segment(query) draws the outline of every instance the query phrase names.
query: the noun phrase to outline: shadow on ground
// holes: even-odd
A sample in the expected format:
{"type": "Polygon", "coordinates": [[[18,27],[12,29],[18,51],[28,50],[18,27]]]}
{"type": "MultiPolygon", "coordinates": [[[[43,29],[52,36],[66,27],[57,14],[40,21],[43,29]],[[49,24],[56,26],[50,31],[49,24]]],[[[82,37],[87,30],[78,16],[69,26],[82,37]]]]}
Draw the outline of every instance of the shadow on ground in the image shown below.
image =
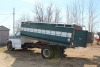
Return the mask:
{"type": "Polygon", "coordinates": [[[0,44],[0,48],[3,47],[7,46],[5,45],[7,44],[0,44]]]}
{"type": "Polygon", "coordinates": [[[13,57],[15,58],[15,59],[11,67],[85,67],[85,65],[96,65],[96,67],[100,67],[100,57],[99,56],[95,56],[95,59],[91,59],[76,57],[68,57],[60,58],[56,58],[49,60],[51,59],[43,59],[41,56],[40,52],[37,52],[36,54],[35,50],[22,50],[8,51],[6,49],[5,53],[9,54],[13,57]]]}

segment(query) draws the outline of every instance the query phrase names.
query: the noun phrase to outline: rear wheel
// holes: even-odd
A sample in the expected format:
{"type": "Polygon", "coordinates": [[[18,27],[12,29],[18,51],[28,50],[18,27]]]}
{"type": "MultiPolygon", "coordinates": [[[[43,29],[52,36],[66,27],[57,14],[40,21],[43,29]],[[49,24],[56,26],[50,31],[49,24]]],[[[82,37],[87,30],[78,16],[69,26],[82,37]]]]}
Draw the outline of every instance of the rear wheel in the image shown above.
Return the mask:
{"type": "Polygon", "coordinates": [[[41,50],[41,54],[43,58],[47,59],[51,59],[54,58],[55,54],[55,51],[50,47],[45,47],[47,48],[44,48],[41,50]]]}
{"type": "Polygon", "coordinates": [[[12,43],[11,41],[8,41],[7,45],[7,49],[11,51],[12,51],[16,48],[13,48],[12,43]]]}
{"type": "Polygon", "coordinates": [[[59,48],[61,47],[57,48],[55,51],[58,58],[59,57],[63,58],[64,56],[64,52],[65,52],[64,48],[59,48]]]}
{"type": "Polygon", "coordinates": [[[62,47],[59,51],[59,54],[61,58],[64,58],[65,57],[64,53],[65,51],[62,47]]]}

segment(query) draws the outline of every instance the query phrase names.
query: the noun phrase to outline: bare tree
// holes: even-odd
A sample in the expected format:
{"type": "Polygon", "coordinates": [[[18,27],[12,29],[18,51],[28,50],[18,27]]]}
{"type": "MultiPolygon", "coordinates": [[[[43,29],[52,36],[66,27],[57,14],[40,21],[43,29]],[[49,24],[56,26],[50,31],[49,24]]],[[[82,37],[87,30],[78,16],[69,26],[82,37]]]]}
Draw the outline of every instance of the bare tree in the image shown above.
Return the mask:
{"type": "Polygon", "coordinates": [[[57,8],[55,8],[55,11],[53,11],[54,9],[52,4],[50,4],[46,7],[43,6],[43,4],[39,4],[41,3],[35,5],[35,10],[34,8],[35,12],[34,10],[35,16],[35,20],[38,22],[45,22],[50,23],[54,21],[56,23],[58,23],[61,19],[61,13],[60,15],[61,10],[57,8]],[[53,18],[54,18],[54,19],[53,20],[53,18]]]}
{"type": "Polygon", "coordinates": [[[57,8],[55,10],[54,22],[57,23],[59,23],[61,20],[61,10],[57,8]]]}
{"type": "Polygon", "coordinates": [[[67,23],[77,23],[83,26],[84,20],[84,0],[80,0],[82,1],[76,1],[72,3],[74,4],[70,5],[67,5],[66,10],[66,17],[67,23]]]}
{"type": "Polygon", "coordinates": [[[52,22],[53,18],[52,20],[53,14],[53,7],[51,3],[50,6],[49,4],[46,11],[45,20],[47,20],[48,23],[52,22]]]}
{"type": "Polygon", "coordinates": [[[19,19],[18,21],[20,22],[29,21],[31,20],[29,15],[27,14],[23,14],[19,19]]]}
{"type": "Polygon", "coordinates": [[[34,8],[35,12],[34,10],[35,16],[35,20],[39,22],[43,22],[44,20],[44,8],[43,4],[37,3],[39,4],[35,4],[35,10],[34,8]]]}
{"type": "Polygon", "coordinates": [[[80,4],[80,8],[81,16],[81,25],[84,26],[83,23],[84,25],[84,0],[82,0],[80,4]]]}
{"type": "Polygon", "coordinates": [[[28,15],[24,14],[16,21],[15,25],[14,23],[15,27],[14,25],[15,28],[14,31],[15,29],[15,35],[19,33],[20,33],[21,27],[21,22],[26,22],[31,21],[30,16],[27,14],[28,15]]]}
{"type": "Polygon", "coordinates": [[[96,11],[94,7],[94,4],[92,0],[90,0],[89,5],[89,11],[88,9],[89,14],[89,18],[87,19],[89,19],[88,24],[88,30],[91,32],[93,32],[94,25],[96,24],[96,21],[95,21],[97,17],[95,11],[96,11]]]}
{"type": "Polygon", "coordinates": [[[70,6],[67,5],[66,10],[66,19],[67,23],[79,23],[80,21],[80,6],[78,2],[79,1],[76,1],[70,6]]]}
{"type": "Polygon", "coordinates": [[[70,17],[71,19],[70,14],[71,16],[70,11],[70,7],[68,5],[66,8],[66,19],[67,23],[71,23],[70,17]]]}
{"type": "Polygon", "coordinates": [[[78,9],[76,1],[75,4],[74,2],[71,10],[72,18],[72,19],[74,23],[78,23],[78,9]]]}

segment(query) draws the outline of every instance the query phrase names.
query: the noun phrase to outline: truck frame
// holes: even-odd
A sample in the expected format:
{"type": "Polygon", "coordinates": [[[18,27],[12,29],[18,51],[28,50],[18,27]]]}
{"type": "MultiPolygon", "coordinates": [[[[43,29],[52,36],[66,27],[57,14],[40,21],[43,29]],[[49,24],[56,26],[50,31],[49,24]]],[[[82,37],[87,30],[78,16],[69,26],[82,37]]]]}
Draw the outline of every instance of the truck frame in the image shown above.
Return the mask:
{"type": "Polygon", "coordinates": [[[90,37],[92,37],[92,35],[90,35],[91,33],[85,30],[82,30],[82,27],[78,25],[72,24],[74,25],[62,24],[55,24],[43,23],[27,22],[23,22],[21,23],[21,27],[20,36],[21,36],[20,40],[14,41],[14,39],[10,40],[8,40],[7,45],[8,50],[12,50],[11,51],[18,48],[18,49],[20,48],[24,49],[33,48],[41,48],[41,54],[43,58],[48,59],[55,58],[53,57],[57,54],[59,54],[59,56],[63,57],[64,51],[66,48],[73,47],[78,47],[78,46],[82,47],[86,47],[87,42],[88,43],[91,43],[92,41],[91,42],[89,41],[93,39],[89,38],[90,37]]]}

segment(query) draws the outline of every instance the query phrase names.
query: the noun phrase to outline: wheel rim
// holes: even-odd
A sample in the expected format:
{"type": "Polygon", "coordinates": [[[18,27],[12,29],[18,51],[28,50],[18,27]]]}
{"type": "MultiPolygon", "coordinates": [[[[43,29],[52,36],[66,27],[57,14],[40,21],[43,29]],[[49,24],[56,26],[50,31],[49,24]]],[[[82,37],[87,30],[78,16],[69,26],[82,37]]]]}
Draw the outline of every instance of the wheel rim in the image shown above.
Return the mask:
{"type": "Polygon", "coordinates": [[[50,51],[48,49],[44,49],[43,51],[43,55],[46,57],[49,57],[50,55],[50,51]]]}

